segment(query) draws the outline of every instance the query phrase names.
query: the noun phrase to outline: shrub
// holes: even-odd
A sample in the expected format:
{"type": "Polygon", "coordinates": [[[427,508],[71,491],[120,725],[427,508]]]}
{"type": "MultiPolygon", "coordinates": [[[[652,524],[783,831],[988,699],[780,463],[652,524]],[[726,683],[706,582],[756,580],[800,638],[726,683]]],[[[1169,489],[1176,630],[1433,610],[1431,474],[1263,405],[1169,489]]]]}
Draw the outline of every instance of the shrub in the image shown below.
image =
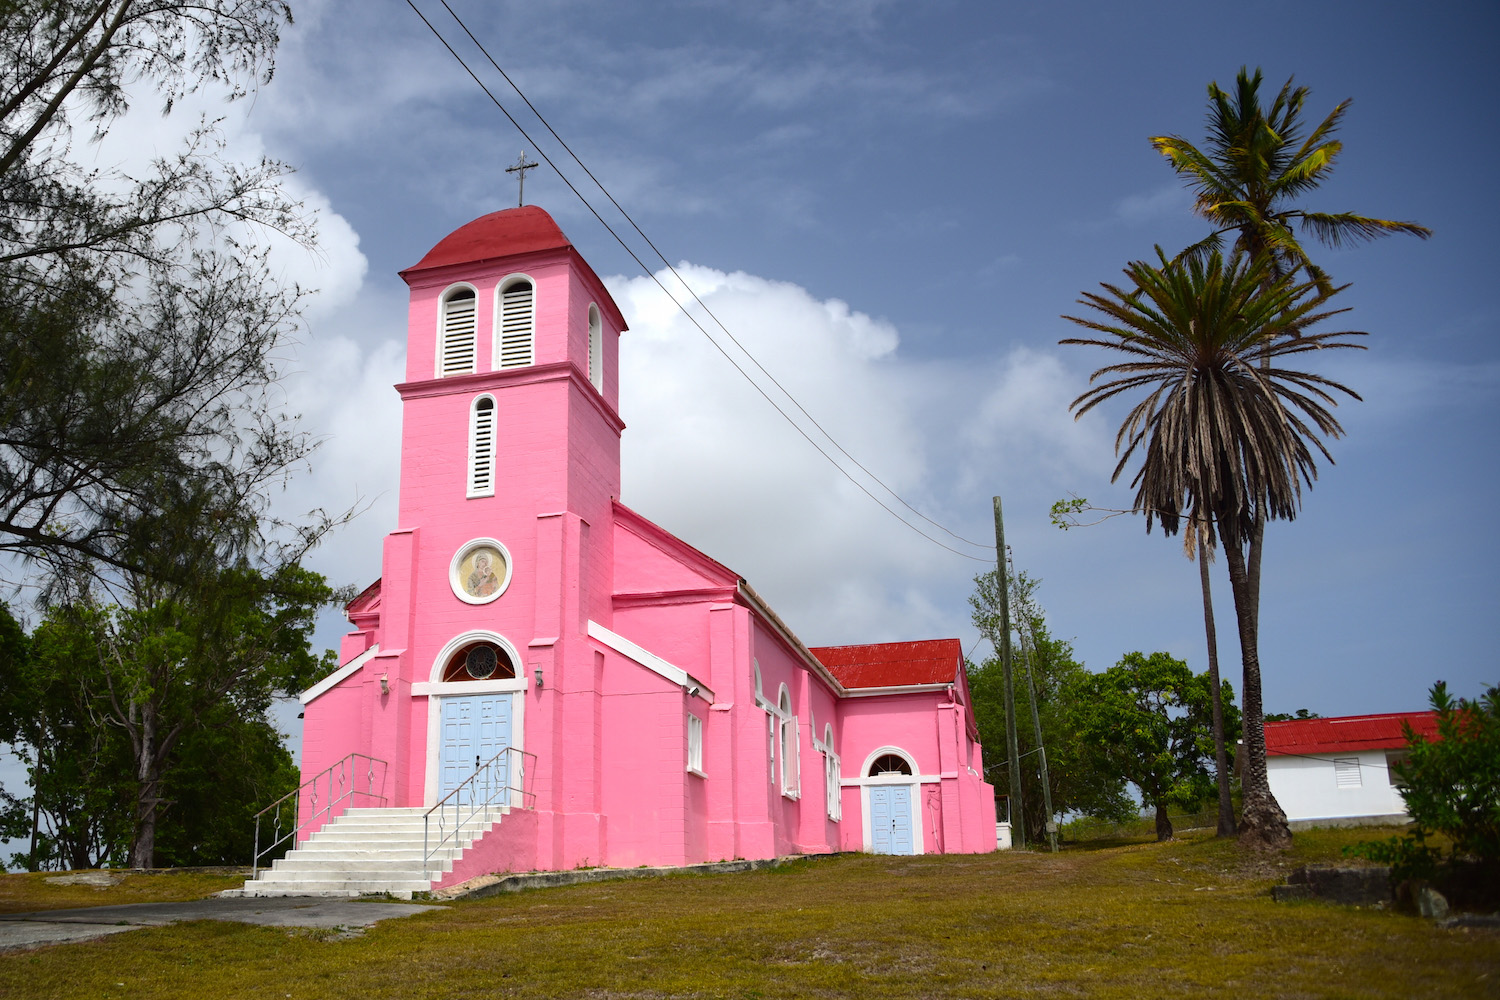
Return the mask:
{"type": "Polygon", "coordinates": [[[1438,740],[1430,741],[1406,728],[1408,758],[1392,768],[1405,785],[1404,796],[1414,827],[1407,835],[1354,845],[1344,851],[1393,865],[1393,878],[1432,877],[1445,859],[1440,849],[1428,845],[1427,838],[1437,832],[1452,840],[1447,862],[1470,861],[1493,874],[1500,865],[1500,686],[1492,686],[1476,700],[1453,699],[1442,681],[1433,686],[1429,700],[1436,713],[1438,740]]]}

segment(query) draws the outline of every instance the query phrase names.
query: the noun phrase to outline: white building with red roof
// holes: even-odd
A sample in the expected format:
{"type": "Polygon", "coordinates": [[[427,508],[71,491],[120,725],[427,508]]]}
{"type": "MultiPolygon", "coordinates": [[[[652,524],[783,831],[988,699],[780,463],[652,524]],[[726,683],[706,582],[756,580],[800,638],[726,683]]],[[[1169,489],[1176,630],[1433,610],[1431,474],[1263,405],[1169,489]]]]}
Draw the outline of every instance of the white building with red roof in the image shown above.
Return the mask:
{"type": "Polygon", "coordinates": [[[1320,826],[1370,825],[1407,822],[1409,817],[1391,765],[1405,756],[1405,727],[1429,739],[1437,738],[1435,712],[1417,712],[1265,722],[1267,769],[1271,789],[1294,830],[1320,826]]]}

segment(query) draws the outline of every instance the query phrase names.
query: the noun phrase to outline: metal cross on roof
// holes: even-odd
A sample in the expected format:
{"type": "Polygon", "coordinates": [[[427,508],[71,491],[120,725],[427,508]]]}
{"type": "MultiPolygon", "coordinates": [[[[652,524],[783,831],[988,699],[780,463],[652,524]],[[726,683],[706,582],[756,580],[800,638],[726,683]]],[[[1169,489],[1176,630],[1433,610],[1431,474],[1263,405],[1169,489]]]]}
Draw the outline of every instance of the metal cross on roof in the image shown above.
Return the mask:
{"type": "Polygon", "coordinates": [[[519,182],[518,201],[518,207],[524,206],[524,182],[525,172],[529,169],[535,168],[539,165],[534,162],[528,162],[524,149],[515,165],[506,168],[506,172],[517,174],[519,182]]]}

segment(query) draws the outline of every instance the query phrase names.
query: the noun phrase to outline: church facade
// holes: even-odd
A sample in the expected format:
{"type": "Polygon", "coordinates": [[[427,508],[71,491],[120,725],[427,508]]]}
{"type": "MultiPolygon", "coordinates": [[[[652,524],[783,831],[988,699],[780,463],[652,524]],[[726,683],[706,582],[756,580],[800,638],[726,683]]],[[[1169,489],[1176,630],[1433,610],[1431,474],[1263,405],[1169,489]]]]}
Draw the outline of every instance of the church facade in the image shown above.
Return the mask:
{"type": "Polygon", "coordinates": [[[627,324],[602,283],[544,210],[530,206],[489,214],[454,231],[402,276],[410,288],[407,380],[396,387],[403,401],[398,527],[384,541],[382,577],[349,605],[341,668],[304,694],[303,779],[310,780],[357,753],[381,761],[378,794],[392,807],[431,807],[458,794],[479,766],[503,753],[516,790],[508,811],[435,885],[486,872],[665,865],[846,850],[913,853],[989,851],[996,847],[994,789],[983,780],[978,734],[957,639],[809,649],[739,575],[621,504],[618,342],[627,324]]]}

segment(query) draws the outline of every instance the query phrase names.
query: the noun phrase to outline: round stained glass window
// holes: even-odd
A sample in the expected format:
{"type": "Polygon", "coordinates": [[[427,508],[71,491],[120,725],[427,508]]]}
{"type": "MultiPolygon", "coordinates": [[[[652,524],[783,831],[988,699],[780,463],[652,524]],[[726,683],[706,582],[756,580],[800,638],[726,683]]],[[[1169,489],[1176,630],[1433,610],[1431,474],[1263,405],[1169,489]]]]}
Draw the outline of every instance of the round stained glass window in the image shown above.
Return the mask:
{"type": "Polygon", "coordinates": [[[488,645],[476,645],[468,651],[465,662],[466,671],[470,677],[480,680],[486,679],[493,675],[497,667],[498,659],[495,649],[488,645]]]}

